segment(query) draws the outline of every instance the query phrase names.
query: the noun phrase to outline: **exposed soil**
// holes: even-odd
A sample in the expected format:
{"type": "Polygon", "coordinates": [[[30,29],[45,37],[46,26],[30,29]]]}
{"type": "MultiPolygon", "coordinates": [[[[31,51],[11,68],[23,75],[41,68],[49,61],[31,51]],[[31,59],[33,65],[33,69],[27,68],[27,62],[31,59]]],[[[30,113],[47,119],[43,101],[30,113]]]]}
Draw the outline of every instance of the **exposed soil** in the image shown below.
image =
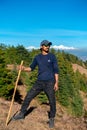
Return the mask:
{"type": "MultiPolygon", "coordinates": [[[[47,123],[48,119],[49,104],[41,104],[35,99],[33,99],[30,105],[30,107],[27,115],[24,120],[12,121],[9,122],[7,126],[6,125],[6,121],[8,113],[11,103],[10,101],[7,101],[1,98],[0,99],[0,130],[50,130],[47,123]]],[[[67,113],[65,109],[57,103],[57,111],[55,121],[55,128],[54,126],[53,130],[87,130],[87,121],[83,117],[77,118],[73,117],[67,113]]],[[[10,118],[17,112],[20,110],[21,104],[19,104],[16,102],[14,102],[11,113],[10,118]]],[[[26,94],[26,86],[18,86],[19,89],[21,94],[24,97],[22,98],[23,100],[26,94]]],[[[74,70],[78,69],[81,73],[83,73],[87,74],[87,70],[81,69],[83,68],[74,64],[73,66],[74,70]]],[[[84,100],[84,108],[87,109],[87,99],[85,94],[81,92],[81,94],[84,100]]]]}
{"type": "Polygon", "coordinates": [[[77,64],[72,64],[72,66],[75,73],[77,69],[81,74],[85,74],[87,77],[87,69],[86,69],[83,67],[77,64]]]}
{"type": "MultiPolygon", "coordinates": [[[[32,102],[30,106],[30,110],[29,108],[30,113],[26,116],[24,120],[12,121],[11,120],[7,126],[6,125],[6,121],[9,108],[10,104],[10,102],[8,101],[3,100],[5,99],[0,99],[0,130],[35,130],[33,129],[38,130],[49,130],[48,124],[47,123],[48,119],[48,115],[47,111],[49,111],[49,105],[44,104],[42,105],[36,102],[35,98],[32,102]]],[[[64,109],[58,104],[57,105],[57,112],[55,120],[55,126],[54,130],[87,130],[87,124],[85,123],[83,118],[76,118],[72,117],[66,113],[64,109]]],[[[21,106],[17,103],[15,102],[13,105],[11,114],[10,119],[18,110],[19,112],[19,110],[21,106]]]]}
{"type": "MultiPolygon", "coordinates": [[[[10,117],[7,127],[6,124],[7,117],[11,103],[10,101],[7,101],[1,98],[0,99],[0,130],[50,130],[50,129],[47,123],[48,119],[48,117],[49,105],[47,104],[41,104],[35,99],[33,99],[31,103],[27,114],[25,118],[26,119],[15,121],[10,120],[13,115],[17,113],[17,111],[18,113],[21,107],[21,104],[19,104],[16,102],[14,102],[10,116],[10,117]]],[[[55,121],[55,128],[52,129],[55,130],[87,130],[87,122],[83,119],[85,118],[78,118],[72,117],[68,114],[64,108],[57,103],[57,111],[55,121]]],[[[25,86],[18,86],[18,87],[20,91],[23,95],[23,100],[26,94],[25,87],[25,86]],[[23,88],[23,92],[22,90],[23,88]]],[[[84,101],[86,105],[84,106],[87,107],[87,99],[85,98],[84,99],[84,101]]],[[[85,96],[82,92],[81,94],[84,98],[85,96]]]]}

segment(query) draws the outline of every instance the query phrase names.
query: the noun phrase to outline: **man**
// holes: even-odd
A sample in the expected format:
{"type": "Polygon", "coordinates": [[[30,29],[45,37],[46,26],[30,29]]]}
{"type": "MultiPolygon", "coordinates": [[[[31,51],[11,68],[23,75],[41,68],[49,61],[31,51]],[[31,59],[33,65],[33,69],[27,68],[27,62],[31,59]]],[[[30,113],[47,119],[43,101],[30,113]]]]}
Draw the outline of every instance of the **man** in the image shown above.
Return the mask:
{"type": "Polygon", "coordinates": [[[52,43],[47,40],[43,40],[40,45],[40,47],[41,53],[35,56],[35,57],[31,65],[29,66],[31,67],[25,67],[23,66],[22,65],[21,70],[29,72],[34,70],[37,65],[38,67],[38,76],[37,80],[31,89],[27,94],[21,107],[20,113],[12,118],[15,120],[22,119],[24,118],[28,107],[32,99],[38,95],[41,91],[44,91],[48,98],[50,106],[49,121],[49,127],[52,128],[54,127],[54,121],[56,110],[55,92],[56,91],[58,90],[58,68],[57,61],[55,55],[49,52],[49,49],[52,44],[52,43]]]}

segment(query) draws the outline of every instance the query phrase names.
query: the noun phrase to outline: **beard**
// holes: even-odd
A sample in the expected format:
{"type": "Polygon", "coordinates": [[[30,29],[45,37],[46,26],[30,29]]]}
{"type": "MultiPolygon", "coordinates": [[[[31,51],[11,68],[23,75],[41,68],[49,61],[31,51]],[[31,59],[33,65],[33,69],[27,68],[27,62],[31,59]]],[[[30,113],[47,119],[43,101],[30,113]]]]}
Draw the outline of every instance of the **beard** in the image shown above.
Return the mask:
{"type": "Polygon", "coordinates": [[[49,49],[45,50],[44,50],[47,54],[49,51],[49,49]]]}
{"type": "Polygon", "coordinates": [[[47,54],[49,52],[49,48],[45,49],[42,50],[45,51],[47,54]]]}

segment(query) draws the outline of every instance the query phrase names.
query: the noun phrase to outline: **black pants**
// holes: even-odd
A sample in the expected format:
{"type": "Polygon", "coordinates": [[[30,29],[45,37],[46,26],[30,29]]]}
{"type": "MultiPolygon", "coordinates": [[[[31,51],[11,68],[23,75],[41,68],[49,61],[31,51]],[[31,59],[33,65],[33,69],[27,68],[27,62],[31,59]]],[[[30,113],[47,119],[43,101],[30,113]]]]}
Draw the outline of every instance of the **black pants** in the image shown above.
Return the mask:
{"type": "Polygon", "coordinates": [[[25,98],[21,108],[21,112],[26,113],[26,111],[32,99],[38,95],[41,91],[44,91],[48,98],[50,106],[50,109],[49,118],[54,118],[55,117],[56,109],[55,93],[54,88],[54,81],[36,81],[34,85],[31,89],[27,94],[25,98]]]}

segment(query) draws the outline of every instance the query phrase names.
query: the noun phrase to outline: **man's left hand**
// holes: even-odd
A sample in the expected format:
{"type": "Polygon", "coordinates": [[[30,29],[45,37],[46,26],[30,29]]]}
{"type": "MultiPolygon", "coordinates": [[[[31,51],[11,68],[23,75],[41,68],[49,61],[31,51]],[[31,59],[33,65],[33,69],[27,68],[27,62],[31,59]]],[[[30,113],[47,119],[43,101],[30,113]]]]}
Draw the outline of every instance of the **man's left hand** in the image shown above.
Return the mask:
{"type": "Polygon", "coordinates": [[[58,83],[55,83],[54,88],[55,91],[59,90],[58,89],[58,83]]]}

